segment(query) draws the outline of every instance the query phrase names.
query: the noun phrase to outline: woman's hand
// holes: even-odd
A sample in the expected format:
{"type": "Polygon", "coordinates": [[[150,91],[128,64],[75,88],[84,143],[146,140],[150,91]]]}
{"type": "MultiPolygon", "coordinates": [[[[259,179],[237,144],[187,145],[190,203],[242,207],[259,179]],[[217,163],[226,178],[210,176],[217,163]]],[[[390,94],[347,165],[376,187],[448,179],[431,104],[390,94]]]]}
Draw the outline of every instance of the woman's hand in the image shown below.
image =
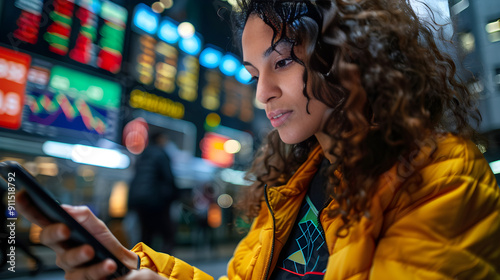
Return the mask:
{"type": "Polygon", "coordinates": [[[142,269],[140,270],[134,270],[127,274],[124,278],[120,278],[120,280],[142,280],[146,279],[151,280],[166,280],[167,278],[161,276],[149,269],[142,269]]]}
{"type": "MultiPolygon", "coordinates": [[[[16,200],[17,208],[22,215],[32,222],[39,225],[42,229],[40,236],[41,243],[55,251],[56,255],[56,264],[66,272],[66,279],[103,279],[114,272],[117,267],[116,263],[110,259],[88,266],[83,265],[91,260],[95,253],[93,248],[87,244],[76,247],[70,248],[64,244],[70,236],[70,229],[65,225],[61,223],[52,223],[43,216],[35,207],[26,193],[22,191],[17,194],[16,200]]],[[[103,222],[99,219],[86,207],[62,206],[65,210],[127,267],[131,269],[136,269],[137,263],[137,255],[124,247],[120,243],[112,234],[103,222]]]]}

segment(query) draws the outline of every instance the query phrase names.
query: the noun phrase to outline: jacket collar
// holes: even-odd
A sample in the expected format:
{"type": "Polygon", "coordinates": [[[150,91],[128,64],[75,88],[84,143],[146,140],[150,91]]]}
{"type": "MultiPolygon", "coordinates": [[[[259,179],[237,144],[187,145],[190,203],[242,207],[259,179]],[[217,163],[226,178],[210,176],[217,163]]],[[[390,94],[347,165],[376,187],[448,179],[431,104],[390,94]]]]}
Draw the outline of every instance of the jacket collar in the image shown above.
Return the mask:
{"type": "Polygon", "coordinates": [[[310,182],[314,176],[315,173],[317,172],[324,157],[323,155],[323,151],[320,145],[317,145],[309,154],[307,159],[297,170],[294,174],[285,185],[274,187],[269,189],[271,190],[279,192],[285,197],[296,196],[302,193],[308,189],[310,182]]]}

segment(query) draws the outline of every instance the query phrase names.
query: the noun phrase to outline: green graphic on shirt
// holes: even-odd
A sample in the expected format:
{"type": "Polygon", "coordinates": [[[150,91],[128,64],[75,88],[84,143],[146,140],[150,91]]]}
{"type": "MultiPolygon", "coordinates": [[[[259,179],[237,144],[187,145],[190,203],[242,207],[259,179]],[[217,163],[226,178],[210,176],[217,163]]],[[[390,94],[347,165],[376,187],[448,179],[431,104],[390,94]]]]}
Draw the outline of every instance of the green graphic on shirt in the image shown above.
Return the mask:
{"type": "Polygon", "coordinates": [[[300,250],[296,252],[288,257],[288,259],[296,263],[298,263],[304,265],[306,264],[306,261],[302,252],[300,250]]]}
{"type": "Polygon", "coordinates": [[[325,240],[318,221],[318,216],[319,212],[307,194],[300,210],[298,223],[295,225],[290,237],[289,247],[283,253],[289,252],[288,257],[283,257],[274,274],[279,279],[290,274],[303,277],[307,275],[307,279],[320,279],[325,273],[326,262],[327,258],[321,258],[322,255],[328,256],[325,240]]]}
{"type": "Polygon", "coordinates": [[[318,223],[317,219],[318,215],[318,211],[308,196],[305,197],[307,204],[308,206],[309,204],[309,208],[307,212],[299,222],[299,224],[302,223],[306,223],[304,222],[310,221],[314,224],[316,228],[318,227],[318,223]]]}

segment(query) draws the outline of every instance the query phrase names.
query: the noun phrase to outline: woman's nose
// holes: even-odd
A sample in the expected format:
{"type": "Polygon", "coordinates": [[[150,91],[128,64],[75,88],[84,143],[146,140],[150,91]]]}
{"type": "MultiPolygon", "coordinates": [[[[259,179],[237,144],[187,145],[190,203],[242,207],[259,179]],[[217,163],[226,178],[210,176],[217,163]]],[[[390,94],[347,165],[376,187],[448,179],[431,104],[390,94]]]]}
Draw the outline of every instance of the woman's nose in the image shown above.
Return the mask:
{"type": "Polygon", "coordinates": [[[256,99],[260,102],[264,104],[268,103],[271,99],[278,98],[281,94],[280,88],[276,79],[273,78],[268,76],[260,75],[260,76],[257,83],[256,94],[256,99]]]}

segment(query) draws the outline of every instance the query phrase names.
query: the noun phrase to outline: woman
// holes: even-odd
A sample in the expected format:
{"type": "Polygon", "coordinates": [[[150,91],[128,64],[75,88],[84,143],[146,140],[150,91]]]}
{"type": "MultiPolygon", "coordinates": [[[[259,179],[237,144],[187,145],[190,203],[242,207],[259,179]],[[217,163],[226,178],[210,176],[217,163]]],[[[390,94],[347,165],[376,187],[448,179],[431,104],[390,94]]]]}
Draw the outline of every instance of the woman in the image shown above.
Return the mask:
{"type": "MultiPolygon", "coordinates": [[[[247,191],[240,206],[252,224],[247,236],[240,242],[228,266],[228,279],[279,279],[288,277],[314,279],[500,279],[500,248],[496,245],[500,237],[500,191],[488,164],[474,144],[475,133],[468,120],[481,120],[467,88],[454,80],[455,70],[453,62],[438,50],[429,27],[421,22],[405,0],[267,1],[244,0],[236,17],[240,32],[244,64],[257,82],[256,98],[265,105],[266,113],[274,128],[255,160],[248,174],[255,182],[247,191]]],[[[130,268],[135,268],[139,257],[141,270],[127,274],[126,279],[212,279],[208,275],[171,256],[155,252],[141,242],[130,251],[119,244],[102,223],[86,209],[67,207],[68,211],[103,242],[130,268]]],[[[94,253],[88,245],[66,250],[60,245],[68,236],[68,228],[59,224],[50,224],[34,216],[35,212],[20,194],[18,200],[24,214],[43,226],[41,241],[56,251],[59,265],[66,271],[68,279],[100,279],[113,272],[116,266],[111,260],[89,266],[82,266],[94,253]]]]}

